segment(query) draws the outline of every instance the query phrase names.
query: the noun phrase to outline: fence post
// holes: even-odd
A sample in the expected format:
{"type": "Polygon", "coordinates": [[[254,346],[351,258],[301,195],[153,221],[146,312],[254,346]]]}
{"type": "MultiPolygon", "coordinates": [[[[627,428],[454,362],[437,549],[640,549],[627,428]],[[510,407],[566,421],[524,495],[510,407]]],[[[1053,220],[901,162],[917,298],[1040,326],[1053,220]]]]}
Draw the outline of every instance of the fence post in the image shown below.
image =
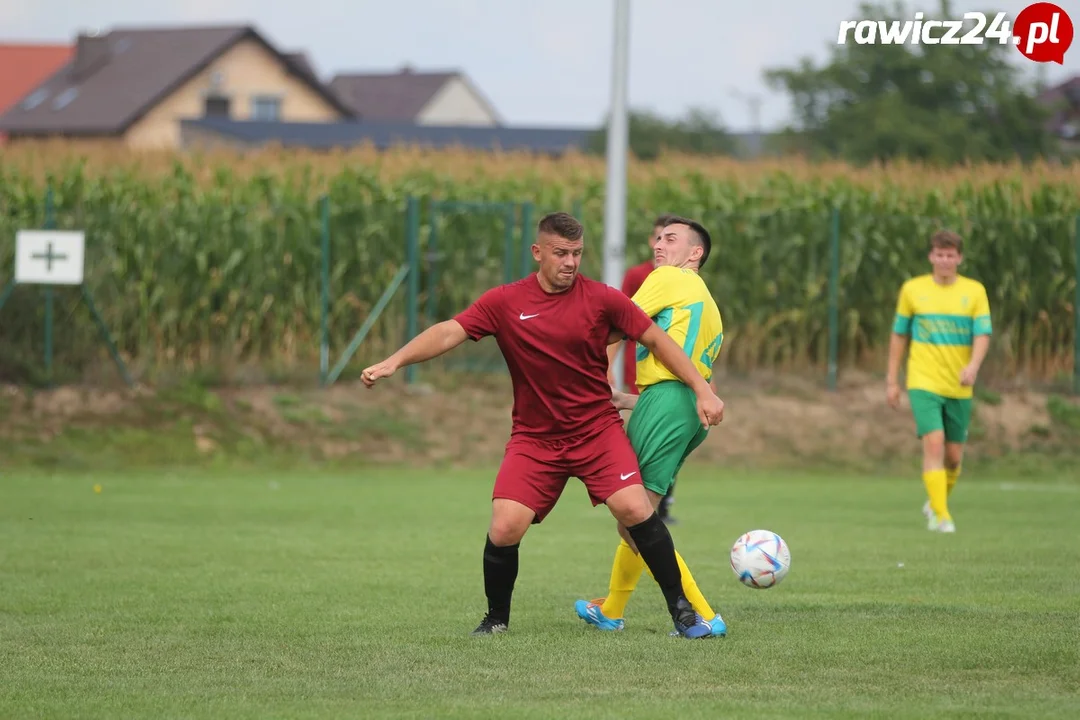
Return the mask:
{"type": "Polygon", "coordinates": [[[523,204],[521,219],[522,261],[522,269],[521,278],[523,279],[530,274],[533,262],[532,253],[533,214],[534,208],[533,203],[530,201],[523,204]]]}
{"type": "MultiPolygon", "coordinates": [[[[52,285],[46,285],[44,289],[45,311],[45,339],[44,354],[47,386],[51,388],[53,384],[53,347],[54,331],[53,327],[54,309],[54,293],[52,285]]],[[[51,184],[47,187],[45,199],[45,214],[44,229],[51,230],[56,228],[53,190],[51,184]]]]}
{"type": "Polygon", "coordinates": [[[511,202],[507,202],[505,208],[504,255],[504,283],[508,284],[514,281],[514,267],[515,254],[514,250],[516,210],[516,205],[511,202]]]}
{"type": "Polygon", "coordinates": [[[321,199],[321,337],[320,360],[320,384],[325,386],[327,381],[329,366],[329,323],[330,301],[330,200],[328,195],[323,195],[321,199]]]}
{"type": "MultiPolygon", "coordinates": [[[[420,209],[418,199],[410,195],[407,199],[406,218],[406,231],[407,261],[409,265],[407,299],[407,315],[406,342],[410,341],[417,336],[419,280],[420,273],[419,250],[420,209]]],[[[416,365],[410,365],[405,368],[405,379],[407,384],[412,384],[416,379],[416,365]]]]}
{"type": "Polygon", "coordinates": [[[427,279],[426,286],[427,290],[426,307],[426,322],[427,326],[435,324],[437,294],[436,290],[438,282],[438,220],[440,207],[440,202],[431,197],[429,201],[429,218],[430,226],[426,250],[427,270],[427,279]]]}
{"type": "Polygon", "coordinates": [[[1080,213],[1075,218],[1074,254],[1075,272],[1075,284],[1073,305],[1074,325],[1073,393],[1080,396],[1080,213]]]}
{"type": "Polygon", "coordinates": [[[828,389],[834,392],[837,388],[838,346],[839,333],[838,300],[839,270],[839,228],[840,218],[838,208],[833,207],[831,211],[830,234],[830,263],[828,301],[828,389]]]}

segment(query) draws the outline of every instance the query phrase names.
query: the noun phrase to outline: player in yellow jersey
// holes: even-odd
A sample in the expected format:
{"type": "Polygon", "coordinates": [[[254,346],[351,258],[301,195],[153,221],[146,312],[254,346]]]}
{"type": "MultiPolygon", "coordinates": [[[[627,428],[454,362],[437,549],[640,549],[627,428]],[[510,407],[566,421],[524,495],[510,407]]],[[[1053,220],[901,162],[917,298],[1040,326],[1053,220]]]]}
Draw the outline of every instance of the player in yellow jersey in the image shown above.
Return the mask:
{"type": "Polygon", "coordinates": [[[992,328],[990,308],[985,287],[978,281],[958,274],[957,269],[963,258],[963,239],[954,232],[942,230],[932,236],[929,257],[933,272],[907,280],[900,289],[890,346],[887,376],[887,401],[894,408],[899,407],[900,391],[898,374],[909,337],[911,341],[906,373],[908,393],[917,431],[923,445],[923,480],[929,499],[923,509],[930,531],[955,533],[955,523],[949,511],[947,500],[959,477],[972,409],[973,386],[988,350],[992,328]]]}
{"type": "MultiPolygon", "coordinates": [[[[694,220],[671,218],[654,248],[656,267],[633,296],[633,301],[682,347],[704,378],[711,381],[712,367],[724,339],[720,311],[698,272],[711,251],[711,239],[706,229],[694,220]]],[[[637,350],[636,382],[641,395],[613,391],[613,403],[621,409],[633,409],[626,431],[637,456],[643,483],[655,508],[663,500],[686,459],[705,439],[709,429],[698,420],[694,393],[643,346],[637,350]]],[[[646,567],[624,527],[618,528],[622,540],[616,549],[607,598],[575,602],[575,610],[580,618],[602,630],[623,630],[625,607],[646,567]]],[[[711,626],[713,636],[726,636],[726,624],[705,599],[683,559],[677,553],[684,593],[698,614],[711,626]]]]}

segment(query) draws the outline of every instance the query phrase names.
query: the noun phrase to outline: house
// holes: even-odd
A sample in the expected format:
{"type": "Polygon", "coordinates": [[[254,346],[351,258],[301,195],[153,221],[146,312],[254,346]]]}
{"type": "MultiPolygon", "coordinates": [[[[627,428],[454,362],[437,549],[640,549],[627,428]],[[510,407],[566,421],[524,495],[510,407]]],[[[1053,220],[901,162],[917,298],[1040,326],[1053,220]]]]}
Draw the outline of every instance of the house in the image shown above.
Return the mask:
{"type": "Polygon", "coordinates": [[[493,106],[464,74],[458,71],[436,72],[418,72],[407,66],[397,72],[366,74],[337,74],[328,85],[352,110],[359,119],[366,121],[439,126],[460,125],[488,127],[499,126],[502,122],[493,106]]]}
{"type": "Polygon", "coordinates": [[[335,122],[353,118],[353,111],[319,81],[303,54],[281,52],[250,25],[151,29],[121,28],[102,35],[79,35],[71,59],[0,117],[0,132],[8,133],[11,143],[26,139],[54,137],[114,141],[135,149],[166,149],[180,146],[180,119],[205,117],[294,122],[335,122]]]}
{"type": "Polygon", "coordinates": [[[596,130],[592,128],[541,128],[496,126],[420,125],[404,122],[379,122],[362,120],[336,123],[297,123],[229,120],[221,118],[201,118],[181,121],[182,147],[186,149],[210,149],[224,147],[235,149],[253,149],[268,145],[279,145],[284,147],[326,150],[368,144],[382,151],[398,145],[436,149],[454,147],[485,151],[516,151],[560,155],[572,150],[584,152],[596,130]]]}
{"type": "MultiPolygon", "coordinates": [[[[67,63],[72,55],[73,49],[71,45],[46,44],[0,44],[0,115],[7,111],[28,93],[67,63]]],[[[0,132],[0,143],[5,139],[0,132]]]]}
{"type": "Polygon", "coordinates": [[[1059,140],[1065,151],[1080,151],[1080,74],[1066,81],[1044,90],[1037,96],[1036,100],[1050,111],[1047,130],[1059,140]]]}

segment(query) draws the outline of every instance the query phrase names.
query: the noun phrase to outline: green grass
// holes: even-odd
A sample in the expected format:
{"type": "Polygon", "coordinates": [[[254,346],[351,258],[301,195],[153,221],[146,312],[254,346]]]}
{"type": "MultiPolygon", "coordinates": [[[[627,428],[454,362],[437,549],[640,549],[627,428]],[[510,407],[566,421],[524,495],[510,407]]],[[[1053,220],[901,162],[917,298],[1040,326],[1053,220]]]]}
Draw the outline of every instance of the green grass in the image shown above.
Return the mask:
{"type": "Polygon", "coordinates": [[[629,606],[625,632],[606,635],[583,625],[572,612],[574,599],[604,594],[616,538],[605,508],[591,508],[579,483],[572,481],[553,515],[524,539],[511,631],[502,637],[468,638],[483,612],[481,556],[492,472],[426,473],[416,471],[171,473],[58,475],[5,473],[0,508],[0,718],[266,718],[367,717],[458,718],[1080,717],[1080,654],[1076,624],[1080,611],[1080,561],[1075,530],[1080,484],[1064,475],[1028,481],[968,474],[951,501],[959,530],[953,537],[927,533],[919,509],[923,501],[919,479],[792,477],[690,468],[677,494],[675,540],[706,594],[729,620],[730,637],[696,643],[670,638],[660,593],[647,575],[629,606]],[[792,546],[793,570],[780,587],[759,592],[737,585],[726,558],[738,533],[757,526],[779,531],[792,546]]]}

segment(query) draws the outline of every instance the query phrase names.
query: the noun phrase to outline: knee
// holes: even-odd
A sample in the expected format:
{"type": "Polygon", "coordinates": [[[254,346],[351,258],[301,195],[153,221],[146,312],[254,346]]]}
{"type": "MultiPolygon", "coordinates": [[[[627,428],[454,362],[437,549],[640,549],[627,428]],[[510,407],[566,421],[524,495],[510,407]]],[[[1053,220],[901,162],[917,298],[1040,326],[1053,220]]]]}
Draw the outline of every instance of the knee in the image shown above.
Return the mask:
{"type": "Polygon", "coordinates": [[[528,523],[522,524],[517,518],[495,515],[492,519],[489,529],[489,537],[493,545],[500,547],[505,547],[518,544],[528,529],[528,523]]]}
{"type": "Polygon", "coordinates": [[[928,458],[941,460],[944,459],[945,451],[944,439],[934,436],[924,438],[924,444],[923,442],[924,453],[928,458]]]}
{"type": "Polygon", "coordinates": [[[616,508],[611,508],[620,524],[625,527],[632,527],[648,520],[655,512],[653,506],[649,503],[647,498],[642,495],[641,499],[628,502],[622,503],[616,508]]]}

